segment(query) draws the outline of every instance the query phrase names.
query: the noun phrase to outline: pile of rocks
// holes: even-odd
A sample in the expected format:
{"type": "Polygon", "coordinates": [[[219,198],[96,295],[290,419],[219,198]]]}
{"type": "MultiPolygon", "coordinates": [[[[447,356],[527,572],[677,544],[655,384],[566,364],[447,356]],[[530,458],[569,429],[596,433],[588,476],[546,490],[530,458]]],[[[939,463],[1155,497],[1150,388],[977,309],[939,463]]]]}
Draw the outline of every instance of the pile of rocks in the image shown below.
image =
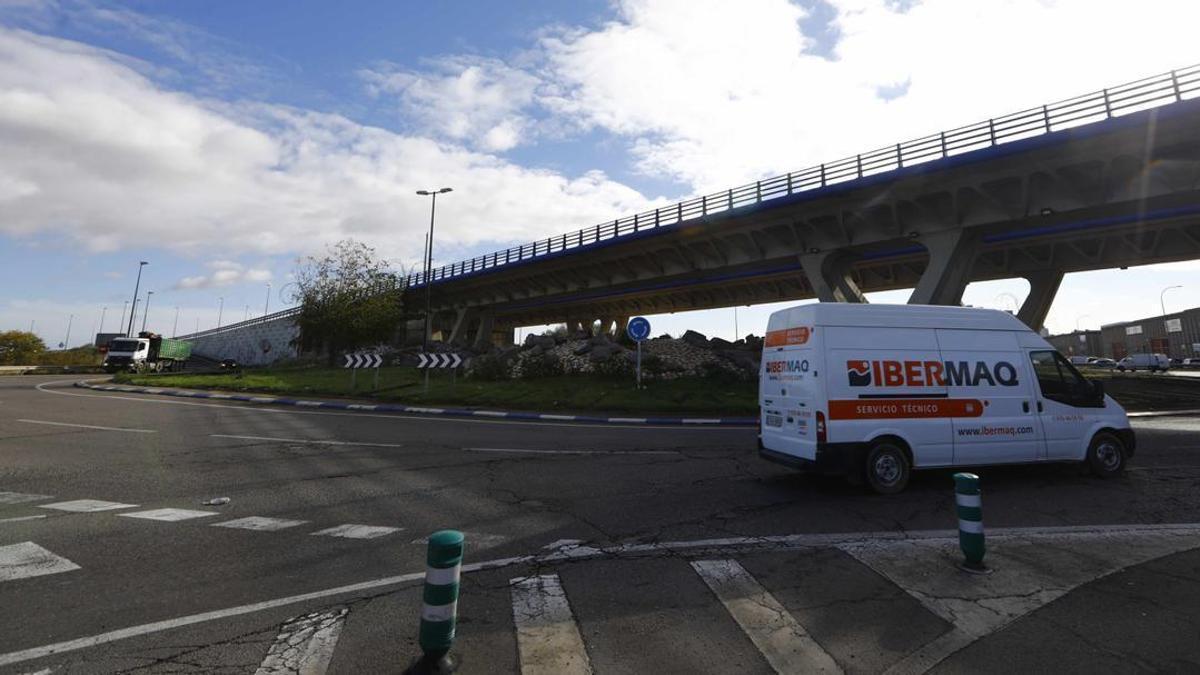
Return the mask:
{"type": "MultiPolygon", "coordinates": [[[[636,349],[632,344],[615,341],[607,335],[546,335],[528,335],[523,345],[500,349],[476,356],[468,367],[467,376],[495,378],[502,377],[518,378],[597,373],[608,374],[633,373],[636,349]]],[[[643,376],[652,379],[672,379],[682,377],[720,375],[739,378],[757,378],[763,340],[753,336],[733,342],[717,338],[710,339],[694,331],[689,331],[678,339],[666,335],[645,341],[642,348],[643,376]]]]}

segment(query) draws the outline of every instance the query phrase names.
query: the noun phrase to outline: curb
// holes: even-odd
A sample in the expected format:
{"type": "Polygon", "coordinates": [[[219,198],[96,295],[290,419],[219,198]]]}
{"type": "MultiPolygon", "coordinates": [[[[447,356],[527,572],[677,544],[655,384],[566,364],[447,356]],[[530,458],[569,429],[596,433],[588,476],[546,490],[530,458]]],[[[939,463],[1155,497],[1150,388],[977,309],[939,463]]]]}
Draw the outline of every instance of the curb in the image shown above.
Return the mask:
{"type": "Polygon", "coordinates": [[[93,384],[88,381],[78,381],[73,384],[77,388],[191,398],[225,400],[268,405],[277,405],[321,409],[400,413],[420,415],[466,417],[528,421],[571,422],[598,424],[659,426],[701,426],[756,427],[759,419],[752,417],[687,418],[683,417],[607,417],[580,415],[553,414],[413,406],[390,404],[368,404],[288,398],[259,395],[214,393],[192,390],[151,387],[139,387],[113,384],[101,385],[93,384]]]}

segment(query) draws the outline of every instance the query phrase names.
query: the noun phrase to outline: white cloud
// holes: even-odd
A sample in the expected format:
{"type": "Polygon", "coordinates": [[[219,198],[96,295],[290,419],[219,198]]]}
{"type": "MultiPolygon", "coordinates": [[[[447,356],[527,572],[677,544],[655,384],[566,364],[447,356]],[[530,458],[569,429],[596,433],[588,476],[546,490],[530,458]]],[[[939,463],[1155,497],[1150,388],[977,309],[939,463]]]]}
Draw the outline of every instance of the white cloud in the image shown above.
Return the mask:
{"type": "Polygon", "coordinates": [[[497,60],[466,56],[454,56],[435,61],[427,72],[407,71],[389,63],[359,72],[372,95],[393,95],[399,97],[406,120],[418,128],[455,141],[467,142],[488,152],[504,152],[518,145],[533,121],[523,112],[535,102],[535,94],[540,82],[535,75],[497,60]]]}
{"type": "Polygon", "coordinates": [[[214,271],[208,275],[187,276],[180,279],[172,288],[180,290],[189,290],[231,286],[240,283],[264,283],[272,279],[271,270],[259,268],[248,268],[238,262],[227,260],[215,260],[207,264],[214,271]]]}
{"type": "Polygon", "coordinates": [[[761,0],[733,3],[711,0],[626,0],[617,4],[618,18],[595,29],[570,29],[544,39],[549,74],[563,94],[545,105],[628,139],[638,169],[648,174],[674,177],[698,191],[712,190],[811,165],[1188,64],[1196,58],[1191,33],[1200,16],[1200,6],[1189,0],[1162,0],[1139,3],[1135,9],[1125,2],[1086,0],[931,0],[905,4],[879,0],[831,0],[839,13],[835,25],[841,35],[831,60],[805,52],[812,42],[799,28],[805,10],[783,0],[761,0]]]}
{"type": "MultiPolygon", "coordinates": [[[[439,204],[438,255],[482,242],[525,240],[596,223],[619,213],[643,209],[647,202],[638,192],[594,172],[571,178],[549,171],[524,168],[490,155],[354,123],[344,117],[267,104],[219,102],[165,90],[119,57],[78,43],[0,27],[0,185],[16,185],[0,197],[0,233],[11,235],[63,235],[92,250],[102,251],[150,245],[197,255],[219,248],[237,254],[293,254],[318,250],[326,243],[349,235],[372,243],[386,257],[409,261],[419,257],[429,204],[412,193],[435,183],[456,189],[439,204]]],[[[493,143],[509,143],[498,130],[493,143]]]]}

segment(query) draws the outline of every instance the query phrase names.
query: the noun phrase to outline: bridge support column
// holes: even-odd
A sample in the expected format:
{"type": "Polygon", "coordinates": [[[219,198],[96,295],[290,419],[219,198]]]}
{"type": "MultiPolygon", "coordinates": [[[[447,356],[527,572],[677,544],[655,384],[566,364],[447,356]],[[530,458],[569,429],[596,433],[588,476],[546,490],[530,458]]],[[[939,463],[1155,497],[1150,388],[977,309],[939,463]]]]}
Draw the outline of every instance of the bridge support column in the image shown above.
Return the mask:
{"type": "Polygon", "coordinates": [[[616,339],[620,339],[625,335],[629,320],[629,316],[622,316],[615,319],[613,337],[616,339]]]}
{"type": "Polygon", "coordinates": [[[850,264],[853,260],[853,256],[833,251],[814,254],[806,254],[799,256],[803,270],[819,300],[823,302],[835,302],[866,303],[867,301],[861,290],[850,275],[850,264]]]}
{"type": "Polygon", "coordinates": [[[461,345],[466,343],[469,328],[476,318],[478,313],[475,309],[467,308],[458,310],[449,337],[448,343],[454,345],[461,345]]]}
{"type": "Polygon", "coordinates": [[[478,350],[487,349],[493,345],[492,337],[494,325],[494,314],[490,311],[482,311],[478,313],[478,324],[472,346],[478,350]]]}
{"type": "Polygon", "coordinates": [[[945,305],[960,305],[963,293],[969,280],[981,239],[977,231],[957,229],[922,235],[920,242],[929,251],[929,262],[909,300],[908,304],[945,305]]]}
{"type": "Polygon", "coordinates": [[[1064,275],[1058,271],[1049,270],[1030,274],[1024,277],[1030,285],[1030,290],[1017,315],[1019,319],[1035,332],[1041,330],[1049,310],[1059,288],[1064,275]]]}

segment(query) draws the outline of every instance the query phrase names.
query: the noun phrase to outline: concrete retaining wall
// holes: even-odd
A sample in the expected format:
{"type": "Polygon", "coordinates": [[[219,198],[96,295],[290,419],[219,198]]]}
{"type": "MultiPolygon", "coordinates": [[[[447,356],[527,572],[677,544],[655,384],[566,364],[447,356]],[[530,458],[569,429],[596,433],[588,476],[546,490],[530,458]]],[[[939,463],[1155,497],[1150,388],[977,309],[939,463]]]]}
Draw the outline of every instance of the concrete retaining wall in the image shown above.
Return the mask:
{"type": "Polygon", "coordinates": [[[294,322],[295,310],[287,310],[269,316],[180,337],[192,343],[194,354],[218,360],[232,358],[245,365],[266,365],[282,359],[296,358],[298,351],[291,343],[299,336],[299,330],[294,322]]]}

